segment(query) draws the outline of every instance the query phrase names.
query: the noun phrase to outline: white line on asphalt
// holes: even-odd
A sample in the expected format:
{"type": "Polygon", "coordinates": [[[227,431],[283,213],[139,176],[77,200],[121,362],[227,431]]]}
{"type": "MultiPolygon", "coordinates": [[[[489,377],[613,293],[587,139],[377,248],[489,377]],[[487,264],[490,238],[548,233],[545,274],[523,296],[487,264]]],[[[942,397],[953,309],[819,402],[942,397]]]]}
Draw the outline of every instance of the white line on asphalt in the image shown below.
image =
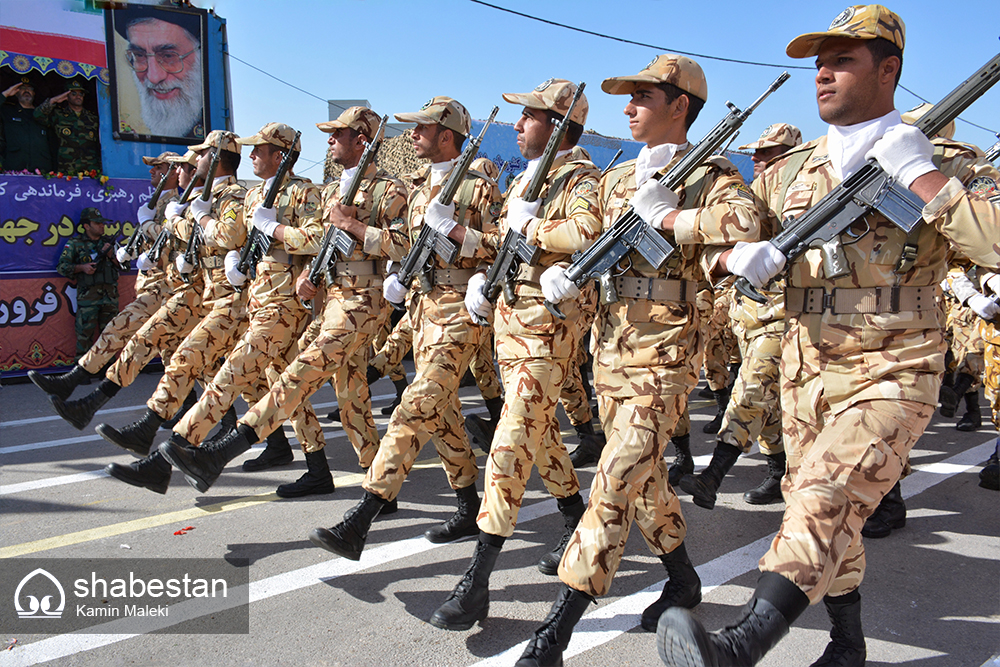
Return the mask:
{"type": "Polygon", "coordinates": [[[109,475],[101,469],[74,474],[55,477],[4,486],[0,486],[0,496],[68,484],[88,481],[108,476],[109,475]]]}

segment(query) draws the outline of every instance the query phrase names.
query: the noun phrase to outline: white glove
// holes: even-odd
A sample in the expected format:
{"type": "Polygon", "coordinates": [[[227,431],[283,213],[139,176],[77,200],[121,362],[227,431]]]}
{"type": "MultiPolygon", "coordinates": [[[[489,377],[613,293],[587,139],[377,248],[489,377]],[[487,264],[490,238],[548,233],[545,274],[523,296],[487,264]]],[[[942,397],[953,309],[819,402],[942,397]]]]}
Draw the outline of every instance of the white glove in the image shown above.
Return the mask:
{"type": "Polygon", "coordinates": [[[940,286],[944,293],[949,293],[951,290],[950,281],[946,278],[941,281],[940,286]]]}
{"type": "Polygon", "coordinates": [[[464,301],[467,309],[470,314],[476,315],[483,319],[487,319],[493,310],[493,306],[487,299],[483,292],[483,287],[486,281],[486,273],[478,272],[473,275],[468,282],[467,289],[464,301]]]}
{"type": "Polygon", "coordinates": [[[137,209],[137,219],[140,226],[153,220],[156,212],[150,208],[148,204],[141,206],[137,209]]]}
{"type": "Polygon", "coordinates": [[[560,266],[552,266],[544,271],[540,277],[540,284],[544,297],[552,303],[558,303],[564,300],[577,298],[580,294],[580,290],[573,281],[569,280],[566,276],[566,269],[560,266]]]}
{"type": "Polygon", "coordinates": [[[994,294],[1000,294],[1000,274],[986,273],[982,280],[983,287],[989,289],[994,294]]]}
{"type": "Polygon", "coordinates": [[[242,285],[246,280],[247,276],[238,271],[237,267],[239,263],[240,255],[240,251],[234,250],[230,250],[225,256],[224,261],[225,273],[231,285],[238,287],[242,285]]]}
{"type": "Polygon", "coordinates": [[[910,125],[902,124],[890,128],[873,146],[866,155],[866,159],[875,158],[883,169],[895,180],[908,187],[921,175],[937,170],[932,161],[934,148],[931,142],[921,131],[910,125]]]}
{"type": "Polygon", "coordinates": [[[137,268],[141,271],[148,271],[155,268],[156,264],[149,259],[148,254],[144,252],[140,254],[137,260],[137,268]]]}
{"type": "Polygon", "coordinates": [[[127,252],[126,247],[122,246],[116,249],[115,256],[119,264],[123,265],[127,263],[133,259],[127,252]]]}
{"type": "Polygon", "coordinates": [[[190,203],[190,208],[192,211],[195,222],[200,221],[203,216],[211,214],[211,199],[205,203],[199,197],[190,203]]]}
{"type": "Polygon", "coordinates": [[[165,217],[168,219],[178,216],[182,216],[188,204],[181,204],[174,201],[167,204],[165,208],[165,217]]]}
{"type": "Polygon", "coordinates": [[[977,293],[968,299],[967,304],[974,312],[982,318],[987,320],[991,320],[1000,315],[1000,306],[994,300],[979,293],[977,293]]]}
{"type": "Polygon", "coordinates": [[[176,267],[180,273],[185,274],[190,273],[194,270],[194,266],[186,262],[185,258],[183,253],[177,256],[175,262],[176,267]]]}
{"type": "Polygon", "coordinates": [[[739,242],[734,246],[727,262],[728,270],[735,275],[746,277],[754,287],[761,289],[775,276],[781,272],[786,262],[785,256],[772,244],[767,240],[753,243],[739,242]]]}
{"type": "Polygon", "coordinates": [[[677,195],[654,179],[650,179],[643,184],[629,202],[640,217],[651,227],[655,229],[662,229],[662,221],[666,215],[677,209],[679,199],[677,195]]]}
{"type": "Polygon", "coordinates": [[[252,225],[266,235],[272,237],[279,224],[276,219],[277,211],[273,208],[256,207],[251,219],[252,225]]]}
{"type": "Polygon", "coordinates": [[[429,203],[424,216],[424,223],[436,231],[446,236],[458,225],[454,220],[455,208],[454,202],[446,206],[442,205],[436,198],[429,203]]]}
{"type": "Polygon", "coordinates": [[[527,226],[532,220],[536,218],[542,202],[539,200],[529,203],[519,197],[513,197],[509,200],[507,212],[507,222],[510,229],[523,235],[527,226]]]}
{"type": "Polygon", "coordinates": [[[385,278],[383,285],[383,295],[386,300],[392,303],[399,304],[404,302],[408,290],[400,283],[396,274],[391,274],[385,278]]]}

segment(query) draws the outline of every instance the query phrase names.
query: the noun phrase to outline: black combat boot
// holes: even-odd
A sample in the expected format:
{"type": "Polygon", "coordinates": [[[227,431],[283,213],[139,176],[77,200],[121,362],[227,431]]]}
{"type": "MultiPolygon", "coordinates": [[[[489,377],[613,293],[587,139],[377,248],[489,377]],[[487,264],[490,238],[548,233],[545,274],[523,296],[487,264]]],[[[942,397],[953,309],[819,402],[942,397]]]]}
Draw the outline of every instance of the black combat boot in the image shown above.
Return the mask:
{"type": "Polygon", "coordinates": [[[470,415],[465,418],[465,427],[471,441],[488,451],[490,450],[495,430],[498,424],[504,400],[501,396],[484,401],[490,416],[488,421],[477,415],[470,415]]]}
{"type": "MultiPolygon", "coordinates": [[[[384,503],[378,516],[386,516],[391,514],[395,514],[398,510],[398,496],[389,501],[384,503]]],[[[366,476],[367,475],[369,468],[362,468],[366,476]]]]}
{"type": "Polygon", "coordinates": [[[697,396],[704,399],[713,400],[715,399],[715,391],[713,390],[707,385],[698,391],[697,396]]]}
{"type": "Polygon", "coordinates": [[[93,392],[83,398],[68,402],[54,395],[50,395],[49,398],[57,414],[78,430],[83,430],[90,422],[97,411],[113,397],[117,394],[121,387],[109,380],[104,379],[93,392]]]}
{"type": "Polygon", "coordinates": [[[331,412],[327,414],[327,418],[332,421],[340,423],[341,417],[341,410],[339,406],[334,408],[331,412]]]}
{"type": "Polygon", "coordinates": [[[289,498],[333,493],[335,488],[325,451],[325,449],[307,453],[305,455],[307,466],[307,472],[295,482],[281,485],[276,490],[278,497],[289,498]]]}
{"type": "Polygon", "coordinates": [[[995,450],[979,474],[979,486],[986,489],[996,491],[1000,490],[1000,438],[998,438],[995,446],[995,450]]]}
{"type": "Polygon", "coordinates": [[[729,403],[732,387],[726,387],[715,392],[715,398],[717,406],[717,414],[712,420],[703,426],[702,431],[707,434],[717,434],[720,430],[722,421],[729,403]]]}
{"type": "Polygon", "coordinates": [[[329,529],[323,528],[316,528],[309,535],[309,539],[314,545],[351,560],[358,561],[364,548],[368,532],[375,517],[379,514],[386,502],[381,498],[365,490],[364,495],[359,503],[348,511],[341,522],[329,529]]]}
{"type": "Polygon", "coordinates": [[[595,597],[562,584],[558,597],[542,625],[537,630],[514,667],[562,667],[562,655],[570,641],[573,630],[589,605],[596,602],[595,597]]]}
{"type": "Polygon", "coordinates": [[[189,392],[176,414],[170,419],[163,422],[160,427],[166,430],[172,430],[183,417],[198,401],[198,397],[193,387],[189,392]]]}
{"type": "Polygon", "coordinates": [[[232,405],[223,416],[215,432],[206,439],[202,446],[207,446],[215,443],[223,437],[234,431],[238,425],[237,415],[234,407],[232,405]]]}
{"type": "Polygon", "coordinates": [[[240,425],[237,430],[227,435],[209,447],[194,447],[176,432],[166,442],[159,444],[159,451],[169,463],[181,470],[187,482],[201,492],[206,492],[215,482],[228,462],[248,450],[257,439],[256,434],[247,425],[240,425]]]}
{"type": "Polygon", "coordinates": [[[404,391],[408,385],[408,380],[405,378],[398,380],[393,380],[396,396],[392,403],[388,406],[381,407],[381,414],[384,416],[391,416],[394,410],[400,405],[402,396],[404,391]]]}
{"type": "Polygon", "coordinates": [[[690,448],[690,433],[685,435],[672,437],[670,442],[674,445],[675,451],[675,457],[673,462],[668,469],[670,486],[675,487],[685,475],[691,475],[694,471],[694,463],[690,448]]]}
{"type": "Polygon", "coordinates": [[[557,499],[559,510],[564,520],[564,532],[560,540],[554,549],[542,557],[538,564],[538,568],[543,574],[556,576],[561,558],[587,507],[578,492],[566,498],[557,499]]]}
{"type": "Polygon", "coordinates": [[[706,509],[714,509],[717,497],[717,492],[722,480],[738,459],[742,451],[734,446],[721,442],[716,445],[710,465],[697,476],[687,475],[682,478],[679,484],[682,489],[692,495],[693,502],[697,505],[706,509]]]}
{"type": "Polygon", "coordinates": [[[125,426],[118,430],[105,423],[99,424],[96,428],[96,432],[109,442],[138,455],[143,457],[149,454],[157,431],[163,420],[156,412],[147,408],[143,416],[135,422],[125,426]]]}
{"type": "Polygon", "coordinates": [[[579,469],[593,465],[598,462],[606,442],[605,434],[595,432],[591,421],[574,427],[579,438],[579,444],[569,456],[574,468],[579,469]]]}
{"type": "Polygon", "coordinates": [[[480,622],[487,617],[489,609],[489,579],[505,540],[503,536],[495,536],[480,531],[472,562],[460,581],[444,604],[436,610],[429,622],[433,626],[448,630],[462,631],[470,629],[476,622],[480,622]]]}
{"type": "Polygon", "coordinates": [[[906,526],[906,510],[904,501],[902,497],[900,484],[898,481],[883,498],[876,510],[866,521],[861,532],[863,537],[876,539],[889,536],[893,529],[900,529],[906,526]]]}
{"type": "Polygon", "coordinates": [[[861,620],[860,593],[856,590],[839,597],[824,596],[824,604],[832,624],[830,635],[831,641],[820,658],[809,667],[864,667],[866,660],[866,647],[861,620]]]}
{"type": "Polygon", "coordinates": [[[663,664],[679,667],[752,667],[789,632],[789,627],[809,605],[808,597],[794,584],[780,575],[765,571],[759,579],[754,595],[743,609],[743,617],[736,623],[716,632],[709,633],[689,611],[681,607],[671,607],[661,616],[657,631],[657,649],[663,664]]]}
{"type": "Polygon", "coordinates": [[[786,457],[784,451],[771,455],[766,455],[768,471],[766,477],[759,486],[744,493],[743,498],[748,504],[761,505],[776,503],[783,500],[781,489],[781,481],[784,475],[786,466],[786,457]]]}
{"type": "Polygon", "coordinates": [[[660,617],[668,608],[678,606],[691,609],[698,605],[702,599],[700,579],[687,554],[685,544],[683,542],[672,551],[659,557],[668,572],[668,579],[659,598],[643,611],[641,618],[641,627],[650,632],[655,632],[660,617]]]}
{"type": "Polygon", "coordinates": [[[956,424],[956,429],[960,431],[967,432],[977,431],[982,425],[982,417],[979,402],[979,390],[968,392],[964,395],[966,407],[966,412],[960,421],[956,424]]]}
{"type": "Polygon", "coordinates": [[[39,388],[48,394],[57,396],[64,401],[71,395],[77,386],[88,383],[96,376],[92,375],[76,363],[68,372],[60,374],[44,375],[34,370],[27,371],[28,378],[39,388]]]}
{"type": "Polygon", "coordinates": [[[957,373],[953,386],[949,387],[942,385],[939,394],[939,414],[944,417],[951,418],[955,416],[958,405],[962,398],[969,390],[975,382],[975,377],[966,373],[957,373]]]}
{"type": "Polygon", "coordinates": [[[105,472],[112,477],[131,485],[144,488],[160,494],[165,494],[169,484],[172,470],[170,464],[162,457],[158,451],[154,451],[152,454],[127,466],[117,463],[112,463],[105,467],[105,472]]]}
{"type": "MultiPolygon", "coordinates": [[[[243,462],[242,469],[246,472],[255,472],[292,463],[295,458],[288,440],[284,432],[283,427],[279,425],[266,439],[267,446],[258,457],[243,462]]],[[[322,460],[326,466],[325,453],[322,460]]],[[[329,468],[327,467],[326,471],[329,476],[329,468]]],[[[334,491],[332,487],[327,493],[334,491]]],[[[277,495],[281,496],[280,490],[277,495]]]]}
{"type": "Polygon", "coordinates": [[[656,625],[665,611],[671,607],[683,607],[687,609],[693,609],[701,603],[701,580],[687,555],[687,548],[682,541],[672,552],[659,556],[668,574],[667,583],[663,584],[663,591],[657,601],[645,608],[642,613],[641,629],[651,632],[656,632],[656,625]]]}
{"type": "Polygon", "coordinates": [[[480,505],[480,499],[474,483],[473,485],[455,490],[458,501],[458,507],[455,513],[444,523],[426,531],[425,536],[431,543],[444,543],[451,542],[460,538],[478,534],[476,519],[480,505]]]}

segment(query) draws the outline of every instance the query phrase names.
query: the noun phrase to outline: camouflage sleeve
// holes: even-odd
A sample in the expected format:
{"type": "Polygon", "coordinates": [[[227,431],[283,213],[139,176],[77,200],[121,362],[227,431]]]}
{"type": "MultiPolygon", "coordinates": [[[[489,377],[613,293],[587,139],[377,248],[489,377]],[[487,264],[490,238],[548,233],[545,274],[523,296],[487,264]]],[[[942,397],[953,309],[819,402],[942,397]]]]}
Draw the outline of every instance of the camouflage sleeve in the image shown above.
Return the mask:
{"type": "Polygon", "coordinates": [[[53,113],[56,107],[50,100],[47,100],[35,109],[34,114],[35,120],[41,125],[47,127],[51,127],[54,121],[53,117],[53,113]]]}
{"type": "Polygon", "coordinates": [[[247,232],[243,212],[243,201],[245,194],[241,189],[236,191],[228,190],[213,203],[212,210],[213,215],[204,229],[206,242],[219,248],[228,250],[241,249],[246,240],[247,232]]]}
{"type": "Polygon", "coordinates": [[[696,207],[686,208],[678,214],[674,227],[674,236],[678,244],[731,245],[739,241],[757,241],[760,234],[758,201],[737,170],[725,170],[712,168],[706,176],[706,180],[711,179],[703,188],[703,199],[696,207]]]}
{"type": "Polygon", "coordinates": [[[581,167],[565,183],[564,191],[558,195],[561,205],[553,208],[552,214],[566,216],[556,219],[551,218],[532,221],[525,230],[528,242],[547,251],[570,254],[576,251],[588,249],[600,235],[602,229],[601,212],[598,200],[598,193],[600,173],[596,168],[581,167]]]}
{"type": "Polygon", "coordinates": [[[286,251],[291,254],[314,255],[319,251],[324,233],[324,227],[321,220],[317,217],[317,212],[320,211],[321,191],[316,185],[306,181],[293,184],[294,192],[292,192],[288,209],[280,222],[285,226],[284,231],[283,244],[286,251]]]}
{"type": "Polygon", "coordinates": [[[935,198],[923,208],[923,219],[945,236],[956,249],[978,265],[996,269],[1000,264],[1000,199],[999,172],[971,149],[964,149],[952,155],[946,154],[940,169],[950,179],[935,198]]]}
{"type": "Polygon", "coordinates": [[[189,241],[192,231],[193,223],[189,216],[190,208],[186,208],[182,216],[174,216],[166,220],[166,226],[173,236],[185,244],[189,241]]]}
{"type": "Polygon", "coordinates": [[[490,179],[477,178],[472,199],[467,213],[466,236],[459,253],[460,257],[491,260],[496,256],[498,230],[496,224],[502,206],[502,196],[496,183],[490,179]]]}
{"type": "Polygon", "coordinates": [[[78,255],[80,246],[76,239],[69,239],[60,256],[56,269],[57,273],[72,280],[76,275],[75,265],[79,263],[78,255]]]}
{"type": "Polygon", "coordinates": [[[758,212],[761,231],[761,239],[770,239],[777,235],[780,229],[779,218],[781,205],[777,202],[771,201],[780,190],[779,169],[766,169],[762,174],[755,178],[751,185],[751,191],[755,197],[759,208],[758,212]]]}
{"type": "Polygon", "coordinates": [[[400,181],[393,179],[378,204],[377,225],[367,227],[363,244],[363,250],[366,254],[385,257],[398,262],[408,253],[410,245],[407,230],[407,192],[405,187],[400,181]]]}

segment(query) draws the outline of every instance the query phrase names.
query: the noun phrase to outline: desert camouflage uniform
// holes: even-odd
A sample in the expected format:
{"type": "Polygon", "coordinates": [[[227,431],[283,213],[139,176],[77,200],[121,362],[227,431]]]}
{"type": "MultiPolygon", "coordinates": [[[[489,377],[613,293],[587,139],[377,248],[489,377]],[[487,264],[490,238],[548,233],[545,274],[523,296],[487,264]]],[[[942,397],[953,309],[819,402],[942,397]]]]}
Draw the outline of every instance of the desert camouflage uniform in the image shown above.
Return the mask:
{"type": "Polygon", "coordinates": [[[559,397],[571,425],[575,427],[591,423],[593,419],[593,411],[584,385],[583,368],[587,362],[588,353],[583,339],[592,325],[596,311],[597,297],[596,291],[591,285],[581,291],[581,295],[576,301],[580,312],[574,322],[578,329],[578,339],[576,358],[571,362],[568,377],[561,390],[559,397]]]}
{"type": "MultiPolygon", "coordinates": [[[[950,245],[978,264],[994,268],[1000,262],[996,242],[1000,228],[1000,206],[987,198],[996,195],[997,171],[962,144],[935,138],[943,174],[952,178],[923,210],[924,225],[918,234],[916,262],[900,276],[895,273],[906,234],[876,214],[869,214],[858,231],[870,230],[857,241],[842,246],[851,273],[835,280],[824,277],[821,251],[812,248],[787,268],[786,327],[782,343],[781,404],[788,470],[781,487],[787,503],[782,525],[767,554],[760,561],[761,570],[781,574],[797,585],[814,604],[825,595],[840,596],[857,589],[864,575],[864,552],[861,542],[861,526],[900,477],[908,453],[928,423],[936,405],[944,364],[943,314],[936,303],[946,268],[945,258],[950,245]],[[905,289],[900,298],[912,304],[900,313],[859,314],[801,313],[795,302],[803,300],[802,288],[871,288],[898,284],[905,289]],[[974,192],[967,192],[963,184],[972,184],[974,192]]],[[[786,153],[754,182],[754,189],[770,210],[770,224],[805,212],[838,184],[824,137],[786,153]],[[789,184],[782,184],[784,162],[800,151],[812,149],[812,155],[789,184]],[[784,201],[775,200],[787,185],[784,201]]],[[[858,296],[844,291],[835,298],[858,296]]]]}
{"type": "MultiPolygon", "coordinates": [[[[680,296],[667,300],[652,300],[622,296],[617,303],[599,306],[591,348],[594,354],[595,384],[606,441],[591,490],[588,507],[565,552],[559,568],[560,579],[570,587],[598,597],[606,593],[620,562],[633,520],[656,556],[671,552],[682,542],[687,531],[678,499],[669,484],[663,453],[700,373],[703,357],[703,341],[695,295],[698,283],[706,279],[729,244],[758,237],[757,211],[752,195],[734,166],[725,158],[712,157],[709,167],[700,167],[689,180],[691,184],[704,175],[703,186],[695,196],[683,184],[677,188],[680,212],[670,241],[678,248],[659,273],[638,254],[632,255],[628,277],[669,279],[680,296]]],[[[627,161],[603,177],[600,193],[606,229],[629,208],[628,201],[635,194],[635,161],[627,161]]],[[[687,152],[680,149],[671,164],[659,173],[664,173],[687,152]]]]}
{"type": "MultiPolygon", "coordinates": [[[[245,289],[248,293],[247,311],[249,326],[198,401],[174,428],[174,432],[193,444],[200,444],[242,392],[251,406],[263,396],[251,390],[265,379],[272,384],[297,354],[297,341],[308,325],[310,315],[295,293],[295,280],[305,264],[304,255],[317,253],[322,239],[323,227],[315,215],[320,207],[320,190],[307,179],[286,175],[275,203],[278,223],[285,225],[283,242],[274,239],[269,252],[258,262],[256,278],[245,289]]],[[[309,403],[305,401],[292,415],[293,427],[300,442],[315,442],[322,437],[319,422],[309,403]]],[[[262,182],[247,192],[244,207],[244,218],[249,221],[257,207],[263,203],[266,193],[262,182]]]]}
{"type": "Polygon", "coordinates": [[[975,287],[966,274],[972,267],[966,262],[953,261],[946,277],[950,287],[943,300],[946,308],[946,317],[945,338],[953,357],[950,367],[945,370],[949,373],[964,373],[976,379],[967,391],[978,391],[984,371],[984,344],[979,325],[980,317],[965,304],[975,292],[975,287]]]}
{"type": "MultiPolygon", "coordinates": [[[[453,284],[436,283],[428,293],[412,295],[407,314],[413,329],[413,344],[416,376],[404,392],[400,404],[393,413],[363,485],[368,492],[390,501],[396,497],[421,448],[429,438],[433,439],[453,490],[466,488],[475,483],[479,472],[464,427],[458,396],[458,384],[487,331],[474,325],[464,305],[465,286],[475,267],[494,256],[494,250],[482,243],[483,233],[495,230],[494,220],[500,209],[500,194],[495,183],[486,177],[469,172],[455,197],[457,221],[466,227],[466,236],[454,265],[448,267],[435,255],[437,278],[450,273],[453,284]]],[[[425,166],[415,179],[408,203],[410,240],[415,240],[419,234],[427,206],[440,190],[440,185],[430,185],[430,166],[425,166]]]]}
{"type": "Polygon", "coordinates": [[[713,391],[728,388],[730,380],[730,365],[733,361],[738,345],[733,336],[729,320],[729,311],[732,300],[732,287],[715,290],[710,284],[698,293],[698,305],[704,329],[705,347],[704,368],[708,387],[713,391]]]}
{"type": "MultiPolygon", "coordinates": [[[[246,314],[247,292],[234,289],[225,275],[224,258],[228,251],[240,249],[246,241],[247,230],[242,208],[247,192],[232,176],[217,178],[212,187],[211,209],[203,228],[204,242],[201,247],[199,260],[204,286],[202,301],[206,313],[180,345],[167,366],[153,394],[147,402],[147,407],[166,421],[174,416],[198,379],[206,383],[212,379],[226,356],[247,328],[246,314]]],[[[181,241],[185,244],[189,241],[195,223],[194,214],[189,207],[175,228],[181,241]]]]}
{"type": "MultiPolygon", "coordinates": [[[[349,259],[350,267],[338,254],[333,282],[326,284],[324,311],[315,319],[322,322],[314,340],[300,340],[300,354],[283,372],[264,399],[253,406],[241,420],[263,438],[277,428],[329,378],[333,376],[342,425],[357,454],[361,467],[368,468],[378,448],[378,435],[371,412],[370,391],[364,375],[372,342],[389,316],[389,310],[381,292],[384,270],[384,258],[400,261],[408,248],[405,232],[406,191],[400,182],[372,164],[365,174],[353,205],[357,207],[357,219],[367,226],[366,234],[349,259]],[[367,265],[368,275],[352,275],[351,268],[363,263],[367,265]]],[[[340,181],[336,180],[325,188],[321,207],[316,221],[321,227],[331,205],[341,200],[340,181]]],[[[325,442],[321,432],[317,440],[302,441],[303,450],[309,452],[323,449],[325,442]]]]}
{"type": "Polygon", "coordinates": [[[373,345],[374,356],[370,359],[369,363],[378,370],[381,376],[388,376],[395,381],[403,379],[405,375],[402,364],[403,359],[412,346],[413,331],[409,316],[409,306],[395,327],[391,327],[388,318],[383,325],[382,331],[385,332],[385,339],[380,341],[381,336],[377,337],[373,345]]]}
{"type": "MultiPolygon", "coordinates": [[[[502,295],[497,301],[494,313],[497,355],[507,394],[486,464],[484,497],[476,522],[484,533],[506,537],[512,535],[531,469],[535,465],[546,488],[555,498],[566,498],[579,492],[579,482],[562,440],[555,411],[560,396],[577,363],[577,352],[583,331],[578,321],[582,315],[579,302],[572,299],[561,304],[566,320],[556,319],[544,306],[544,297],[537,280],[546,267],[567,263],[572,252],[588,249],[600,234],[601,225],[597,194],[600,172],[590,161],[569,161],[566,156],[556,156],[539,196],[543,206],[523,231],[527,242],[543,250],[536,267],[521,266],[517,283],[512,286],[518,299],[510,305],[502,295]]],[[[516,178],[507,193],[522,193],[529,183],[521,174],[516,178]]],[[[507,231],[505,206],[498,235],[493,238],[497,246],[507,231]]]]}
{"type": "Polygon", "coordinates": [[[990,403],[992,421],[995,428],[1000,428],[1000,329],[996,321],[981,321],[979,325],[981,335],[984,342],[984,362],[985,368],[983,378],[986,399],[990,403]]]}

